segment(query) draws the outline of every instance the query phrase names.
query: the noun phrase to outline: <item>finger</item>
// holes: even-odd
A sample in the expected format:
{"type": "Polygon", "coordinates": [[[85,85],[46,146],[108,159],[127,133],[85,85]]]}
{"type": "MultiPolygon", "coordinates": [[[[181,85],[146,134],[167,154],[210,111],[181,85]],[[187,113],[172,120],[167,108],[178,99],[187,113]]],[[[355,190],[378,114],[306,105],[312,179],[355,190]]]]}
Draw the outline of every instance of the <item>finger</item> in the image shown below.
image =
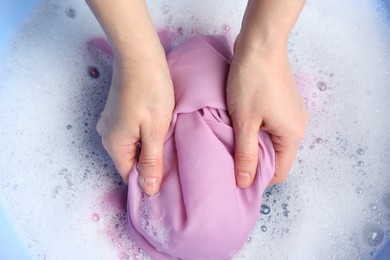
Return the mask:
{"type": "Polygon", "coordinates": [[[125,183],[128,184],[128,180],[130,172],[135,162],[137,150],[136,144],[131,144],[127,145],[123,144],[117,144],[111,141],[107,140],[107,138],[103,138],[102,141],[104,146],[106,150],[110,156],[118,172],[122,178],[125,183]]]}
{"type": "Polygon", "coordinates": [[[128,184],[128,178],[135,161],[137,152],[137,147],[135,143],[127,140],[119,140],[113,137],[116,135],[110,134],[105,134],[104,129],[104,124],[107,122],[104,122],[103,112],[102,112],[96,126],[96,129],[102,139],[102,143],[105,149],[110,156],[118,172],[122,178],[125,183],[128,184]]]}
{"type": "Polygon", "coordinates": [[[258,135],[259,127],[256,127],[253,125],[249,126],[237,126],[234,128],[235,134],[235,155],[234,159],[235,163],[235,172],[237,185],[242,188],[246,188],[250,186],[255,176],[258,164],[258,135]]]}
{"type": "Polygon", "coordinates": [[[298,148],[294,145],[291,145],[287,146],[281,146],[280,148],[276,146],[275,152],[276,156],[276,162],[275,173],[273,178],[271,181],[270,185],[273,185],[282,182],[286,179],[294,161],[297,153],[298,148]]]}
{"type": "Polygon", "coordinates": [[[142,144],[141,150],[139,158],[137,165],[141,177],[143,188],[146,194],[151,195],[155,195],[159,190],[163,173],[163,147],[164,137],[160,136],[157,134],[150,134],[148,133],[143,136],[141,140],[142,144]]]}

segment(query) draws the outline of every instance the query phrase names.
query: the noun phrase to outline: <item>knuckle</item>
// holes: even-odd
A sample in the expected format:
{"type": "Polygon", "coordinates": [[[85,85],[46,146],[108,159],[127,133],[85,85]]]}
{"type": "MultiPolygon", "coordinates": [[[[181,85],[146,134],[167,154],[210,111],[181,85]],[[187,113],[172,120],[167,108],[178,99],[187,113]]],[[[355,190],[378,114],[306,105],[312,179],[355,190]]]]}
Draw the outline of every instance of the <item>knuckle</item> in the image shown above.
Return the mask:
{"type": "Polygon", "coordinates": [[[155,159],[150,159],[140,158],[138,164],[140,167],[145,169],[146,168],[156,168],[159,164],[159,160],[155,159]]]}
{"type": "Polygon", "coordinates": [[[305,130],[307,125],[309,121],[309,117],[307,111],[304,111],[298,115],[283,119],[283,120],[280,121],[284,121],[286,126],[285,130],[287,134],[297,140],[303,140],[305,134],[305,130]]]}
{"type": "Polygon", "coordinates": [[[98,132],[101,137],[107,129],[108,123],[108,121],[104,115],[104,110],[99,116],[99,118],[97,122],[96,127],[95,127],[97,132],[98,132]]]}
{"type": "Polygon", "coordinates": [[[257,159],[257,156],[251,153],[243,153],[240,152],[236,153],[235,157],[238,162],[247,163],[255,163],[257,159]]]}
{"type": "Polygon", "coordinates": [[[254,124],[253,116],[252,119],[249,115],[249,113],[239,114],[240,113],[235,113],[231,115],[231,116],[233,123],[234,128],[239,129],[249,129],[253,128],[254,124]]]}
{"type": "Polygon", "coordinates": [[[111,134],[104,134],[101,139],[102,141],[103,146],[108,153],[109,153],[111,157],[116,157],[116,156],[124,151],[124,147],[123,144],[121,144],[115,135],[111,134]]]}
{"type": "Polygon", "coordinates": [[[111,145],[111,143],[110,138],[109,138],[106,136],[102,136],[101,141],[102,139],[102,143],[105,149],[107,150],[111,145]]]}
{"type": "Polygon", "coordinates": [[[102,143],[105,149],[107,150],[111,149],[113,145],[113,141],[111,136],[109,135],[103,135],[101,139],[102,139],[102,143]]]}
{"type": "Polygon", "coordinates": [[[156,141],[163,143],[165,137],[170,125],[170,121],[168,120],[163,120],[157,119],[154,121],[152,121],[144,123],[141,127],[141,135],[143,139],[155,140],[156,141]]]}
{"type": "Polygon", "coordinates": [[[290,133],[294,140],[298,140],[299,142],[303,140],[305,135],[305,131],[307,123],[307,120],[305,119],[303,119],[302,123],[298,124],[294,124],[290,129],[290,133]]]}
{"type": "Polygon", "coordinates": [[[294,132],[294,139],[299,141],[300,143],[303,139],[305,134],[305,129],[303,128],[297,128],[299,129],[295,129],[294,132]]]}
{"type": "Polygon", "coordinates": [[[100,119],[97,123],[95,128],[97,132],[101,137],[102,134],[101,123],[100,119]]]}

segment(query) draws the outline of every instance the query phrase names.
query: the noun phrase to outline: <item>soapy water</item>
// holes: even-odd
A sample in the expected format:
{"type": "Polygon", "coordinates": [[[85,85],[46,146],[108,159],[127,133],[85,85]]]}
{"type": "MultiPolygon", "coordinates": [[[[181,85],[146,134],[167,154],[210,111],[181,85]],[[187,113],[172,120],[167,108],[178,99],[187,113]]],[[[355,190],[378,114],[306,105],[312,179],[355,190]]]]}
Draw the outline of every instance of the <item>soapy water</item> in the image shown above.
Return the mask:
{"type": "MultiPolygon", "coordinates": [[[[390,101],[390,52],[389,15],[379,2],[360,0],[327,1],[323,0],[308,1],[290,37],[289,54],[293,71],[310,115],[310,123],[293,168],[286,182],[268,189],[263,196],[262,214],[256,227],[240,252],[236,254],[235,259],[264,259],[372,259],[390,237],[390,176],[388,171],[390,162],[390,101]]],[[[94,127],[103,108],[109,87],[112,69],[104,59],[93,54],[86,44],[89,39],[104,35],[84,1],[72,0],[66,1],[47,0],[40,3],[27,22],[14,37],[0,70],[0,202],[34,259],[143,259],[147,258],[131,240],[126,229],[126,214],[125,187],[103,147],[94,127]]],[[[230,34],[237,35],[246,1],[182,1],[147,1],[157,28],[170,28],[179,32],[183,39],[194,33],[230,34]]]]}

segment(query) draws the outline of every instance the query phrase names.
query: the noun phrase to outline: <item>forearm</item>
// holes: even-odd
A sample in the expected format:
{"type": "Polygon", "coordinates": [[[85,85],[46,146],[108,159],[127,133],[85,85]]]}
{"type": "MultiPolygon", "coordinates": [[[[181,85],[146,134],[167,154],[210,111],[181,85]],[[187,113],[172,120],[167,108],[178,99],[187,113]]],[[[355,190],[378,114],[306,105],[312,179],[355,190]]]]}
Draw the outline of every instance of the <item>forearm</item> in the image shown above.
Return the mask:
{"type": "Polygon", "coordinates": [[[145,0],[85,0],[93,12],[106,34],[113,47],[115,58],[136,63],[143,60],[155,60],[159,57],[164,56],[164,52],[152,22],[146,5],[145,0]]]}
{"type": "Polygon", "coordinates": [[[304,5],[305,0],[249,0],[248,3],[243,20],[240,35],[240,41],[244,42],[245,48],[249,51],[259,51],[259,49],[282,49],[287,46],[288,36],[296,21],[304,5]]]}

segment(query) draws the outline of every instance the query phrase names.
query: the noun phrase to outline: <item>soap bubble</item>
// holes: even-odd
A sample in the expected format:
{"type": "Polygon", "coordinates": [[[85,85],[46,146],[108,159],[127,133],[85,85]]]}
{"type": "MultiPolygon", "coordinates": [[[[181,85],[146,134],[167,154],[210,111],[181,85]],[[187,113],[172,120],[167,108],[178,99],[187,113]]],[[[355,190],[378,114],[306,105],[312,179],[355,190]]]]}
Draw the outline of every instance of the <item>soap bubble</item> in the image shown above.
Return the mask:
{"type": "Polygon", "coordinates": [[[91,78],[95,78],[93,79],[99,78],[100,74],[99,70],[95,67],[94,66],[90,66],[88,69],[88,72],[91,78]]]}
{"type": "Polygon", "coordinates": [[[96,222],[99,221],[100,218],[99,215],[100,214],[94,213],[92,215],[92,220],[96,222]]]}
{"type": "Polygon", "coordinates": [[[170,10],[170,8],[169,4],[164,4],[161,8],[162,13],[164,14],[168,14],[170,10]]]}
{"type": "Polygon", "coordinates": [[[364,161],[361,160],[357,162],[357,166],[362,167],[364,166],[364,161]]]}
{"type": "Polygon", "coordinates": [[[267,230],[267,226],[266,225],[262,225],[261,227],[261,231],[266,232],[267,230]]]}
{"type": "Polygon", "coordinates": [[[262,204],[261,207],[260,211],[262,213],[260,214],[267,215],[270,213],[271,209],[268,205],[264,204],[262,204]]]}
{"type": "Polygon", "coordinates": [[[363,155],[365,152],[366,151],[362,148],[358,148],[360,149],[356,149],[358,150],[356,151],[358,155],[363,155]]]}
{"type": "Polygon", "coordinates": [[[66,16],[69,18],[73,19],[75,18],[77,14],[76,15],[76,11],[75,9],[70,7],[71,8],[67,8],[65,11],[66,16]]]}
{"type": "Polygon", "coordinates": [[[356,189],[356,193],[360,195],[361,194],[365,191],[360,187],[359,187],[357,188],[356,189]]]}
{"type": "Polygon", "coordinates": [[[317,84],[318,89],[322,92],[326,90],[327,88],[327,84],[325,82],[321,81],[320,80],[317,84]]]}
{"type": "Polygon", "coordinates": [[[381,243],[384,239],[384,232],[382,228],[380,226],[372,224],[368,224],[364,229],[363,234],[364,235],[364,239],[369,246],[377,246],[381,244],[381,243]]]}
{"type": "Polygon", "coordinates": [[[378,209],[378,207],[376,203],[371,203],[370,202],[369,207],[372,211],[377,211],[378,209]]]}
{"type": "Polygon", "coordinates": [[[222,27],[223,32],[226,33],[230,31],[231,29],[232,28],[228,25],[226,24],[225,23],[222,27]]]}

